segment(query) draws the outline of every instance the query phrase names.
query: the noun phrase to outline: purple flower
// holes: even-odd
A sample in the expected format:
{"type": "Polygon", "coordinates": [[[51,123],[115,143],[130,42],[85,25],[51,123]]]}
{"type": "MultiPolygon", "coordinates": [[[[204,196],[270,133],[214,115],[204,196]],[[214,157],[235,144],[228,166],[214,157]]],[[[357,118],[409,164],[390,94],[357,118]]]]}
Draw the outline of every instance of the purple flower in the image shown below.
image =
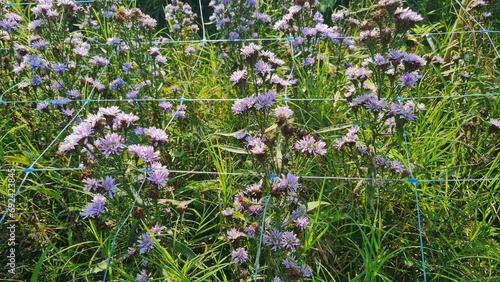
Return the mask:
{"type": "Polygon", "coordinates": [[[72,98],[73,98],[77,99],[82,97],[81,93],[77,90],[70,90],[65,93],[67,97],[72,98]]]}
{"type": "Polygon", "coordinates": [[[99,149],[100,149],[105,157],[109,157],[111,155],[118,155],[125,147],[120,136],[116,133],[108,134],[110,133],[106,134],[104,138],[97,140],[96,144],[98,144],[99,149]]]}
{"type": "Polygon", "coordinates": [[[306,136],[305,136],[300,140],[295,143],[294,148],[299,151],[307,154],[311,156],[322,155],[326,154],[326,149],[324,148],[326,144],[325,142],[321,141],[316,141],[316,140],[313,136],[309,135],[308,135],[306,136]]]}
{"type": "Polygon", "coordinates": [[[70,117],[72,117],[74,115],[75,111],[75,109],[74,108],[71,108],[67,109],[63,109],[61,113],[65,116],[70,117]]]}
{"type": "Polygon", "coordinates": [[[105,206],[107,202],[106,198],[100,194],[96,194],[98,195],[95,195],[91,203],[89,203],[81,213],[80,213],[84,219],[88,218],[89,217],[93,218],[98,217],[100,218],[101,214],[105,212],[105,206]]]}
{"type": "Polygon", "coordinates": [[[116,188],[118,185],[114,183],[115,179],[113,177],[107,176],[103,179],[102,179],[99,185],[99,187],[103,188],[108,194],[110,198],[113,198],[113,196],[116,192],[116,188]]]}
{"type": "Polygon", "coordinates": [[[141,272],[136,275],[135,281],[138,282],[148,282],[152,280],[152,278],[151,274],[148,274],[144,268],[141,272]]]}
{"type": "Polygon", "coordinates": [[[299,178],[291,173],[287,173],[287,175],[282,174],[281,177],[277,178],[276,182],[273,183],[272,188],[273,192],[287,192],[290,194],[295,194],[299,186],[298,182],[299,178]]]}
{"type": "Polygon", "coordinates": [[[300,242],[296,235],[292,232],[283,232],[281,238],[281,247],[282,249],[286,249],[294,251],[296,247],[300,246],[300,242]]]}
{"type": "Polygon", "coordinates": [[[238,85],[242,83],[246,78],[247,74],[247,71],[245,70],[240,70],[236,71],[232,74],[231,75],[229,80],[234,83],[232,84],[234,85],[238,85]]]}
{"type": "Polygon", "coordinates": [[[232,108],[233,113],[237,115],[241,114],[247,110],[250,110],[253,106],[255,102],[255,98],[253,97],[247,97],[245,98],[236,100],[233,105],[232,108]]]}
{"type": "Polygon", "coordinates": [[[233,41],[239,38],[239,34],[235,32],[230,32],[229,34],[229,38],[232,42],[233,41]]]}
{"type": "Polygon", "coordinates": [[[353,67],[349,67],[345,72],[347,79],[352,81],[355,80],[364,81],[368,79],[372,73],[373,72],[364,68],[353,67]]]}
{"type": "Polygon", "coordinates": [[[239,238],[243,236],[244,234],[239,231],[235,228],[231,228],[231,229],[227,231],[227,237],[230,242],[233,243],[239,240],[239,238]]]}
{"type": "Polygon", "coordinates": [[[255,155],[264,155],[266,152],[266,146],[264,142],[258,137],[253,137],[249,136],[245,139],[247,139],[247,144],[250,148],[250,151],[255,155]]]}
{"type": "Polygon", "coordinates": [[[121,111],[118,106],[112,106],[110,107],[105,107],[107,108],[100,107],[98,111],[98,114],[102,114],[104,117],[109,118],[113,118],[117,116],[121,111]]]}
{"type": "Polygon", "coordinates": [[[151,146],[143,146],[141,150],[141,154],[140,156],[144,161],[145,162],[150,164],[157,161],[159,159],[160,155],[160,153],[154,150],[155,149],[151,146]]]}
{"type": "Polygon", "coordinates": [[[123,113],[119,113],[114,119],[113,121],[117,128],[127,127],[128,128],[132,126],[133,124],[134,123],[139,120],[139,117],[131,113],[127,114],[123,113]]]}
{"type": "Polygon", "coordinates": [[[296,229],[301,231],[305,230],[309,222],[307,216],[301,216],[293,221],[296,229]]]}
{"type": "Polygon", "coordinates": [[[244,129],[239,131],[233,136],[237,139],[240,140],[246,137],[247,136],[247,132],[244,129]]]}
{"type": "Polygon", "coordinates": [[[265,245],[270,247],[272,249],[270,250],[276,251],[282,248],[281,240],[283,233],[276,229],[271,230],[273,231],[267,231],[265,235],[264,236],[264,241],[265,245]]]}
{"type": "Polygon", "coordinates": [[[154,249],[155,245],[155,243],[152,237],[147,232],[142,234],[141,234],[140,238],[138,241],[138,245],[137,245],[140,249],[140,254],[143,254],[148,252],[154,249]]]}
{"type": "Polygon", "coordinates": [[[314,64],[315,64],[315,59],[310,57],[308,57],[304,59],[302,63],[304,67],[305,66],[310,66],[314,64]]]}
{"type": "Polygon", "coordinates": [[[232,216],[234,212],[232,208],[229,207],[227,208],[221,212],[223,216],[227,217],[231,217],[232,216]]]}
{"type": "Polygon", "coordinates": [[[256,97],[255,101],[254,108],[258,110],[266,110],[270,109],[276,100],[277,96],[276,92],[270,90],[256,97]]]}
{"type": "Polygon", "coordinates": [[[51,104],[47,101],[42,101],[37,105],[36,110],[41,111],[48,110],[48,106],[51,104]]]}
{"type": "Polygon", "coordinates": [[[115,91],[121,89],[125,84],[125,83],[121,77],[110,82],[109,87],[110,90],[115,91]]]}
{"type": "Polygon", "coordinates": [[[90,64],[95,67],[100,66],[104,66],[108,64],[109,64],[109,60],[101,56],[97,55],[93,57],[89,60],[89,62],[90,64]]]}
{"type": "Polygon", "coordinates": [[[163,144],[167,142],[168,140],[168,136],[165,132],[164,130],[153,127],[151,127],[144,130],[144,131],[148,138],[150,143],[154,146],[158,146],[163,144]]]}
{"type": "Polygon", "coordinates": [[[94,178],[86,178],[82,180],[82,182],[84,185],[84,190],[87,191],[93,191],[97,190],[97,189],[99,185],[99,180],[98,180],[94,178]]]}
{"type": "Polygon", "coordinates": [[[498,119],[490,119],[489,124],[490,130],[493,131],[500,131],[500,120],[498,119]]]}
{"type": "Polygon", "coordinates": [[[38,86],[42,83],[42,79],[37,75],[35,75],[31,78],[30,83],[33,86],[38,86]]]}
{"type": "Polygon", "coordinates": [[[261,60],[257,62],[254,67],[255,71],[256,74],[261,76],[264,77],[265,77],[273,72],[274,72],[274,68],[269,64],[265,62],[262,60],[261,60]]]}
{"type": "Polygon", "coordinates": [[[400,82],[402,86],[413,86],[418,79],[414,72],[410,72],[412,73],[406,73],[402,74],[400,78],[400,82]]]}
{"type": "Polygon", "coordinates": [[[257,226],[255,225],[250,225],[244,228],[244,232],[245,232],[247,236],[254,238],[257,237],[257,226]]]}
{"type": "Polygon", "coordinates": [[[152,172],[150,173],[148,178],[149,182],[159,188],[161,188],[165,187],[167,182],[169,173],[167,169],[159,163],[153,163],[152,166],[152,172]]]}
{"type": "Polygon", "coordinates": [[[169,102],[160,102],[159,105],[160,109],[165,112],[167,112],[171,110],[172,108],[172,104],[169,102]]]}
{"type": "Polygon", "coordinates": [[[45,63],[38,55],[34,54],[30,54],[25,56],[25,60],[28,65],[30,69],[30,70],[34,71],[45,68],[45,63]]]}
{"type": "Polygon", "coordinates": [[[237,248],[239,249],[235,249],[232,253],[232,257],[234,262],[237,263],[243,263],[247,260],[248,256],[248,255],[245,249],[243,248],[237,248]]]}
{"type": "Polygon", "coordinates": [[[84,122],[83,122],[78,125],[73,127],[73,132],[70,136],[76,137],[78,141],[76,142],[82,142],[83,144],[87,144],[89,137],[90,139],[93,135],[94,131],[91,124],[84,122]]]}
{"type": "Polygon", "coordinates": [[[156,222],[155,226],[153,226],[150,230],[152,234],[156,235],[160,235],[163,230],[164,228],[165,230],[165,227],[160,225],[157,223],[156,222]]]}
{"type": "Polygon", "coordinates": [[[288,119],[293,113],[293,111],[291,111],[287,104],[286,106],[282,106],[275,108],[274,112],[274,116],[279,119],[281,118],[288,119]]]}
{"type": "Polygon", "coordinates": [[[127,74],[131,73],[130,72],[133,68],[133,66],[131,62],[125,62],[123,65],[123,71],[127,74]]]}
{"type": "Polygon", "coordinates": [[[252,201],[252,203],[248,208],[247,210],[249,215],[254,217],[258,216],[262,213],[263,209],[261,204],[259,203],[261,202],[260,200],[256,202],[252,201]]]}
{"type": "Polygon", "coordinates": [[[61,74],[65,72],[66,70],[67,72],[67,67],[62,63],[59,63],[52,65],[52,69],[58,74],[61,74]]]}

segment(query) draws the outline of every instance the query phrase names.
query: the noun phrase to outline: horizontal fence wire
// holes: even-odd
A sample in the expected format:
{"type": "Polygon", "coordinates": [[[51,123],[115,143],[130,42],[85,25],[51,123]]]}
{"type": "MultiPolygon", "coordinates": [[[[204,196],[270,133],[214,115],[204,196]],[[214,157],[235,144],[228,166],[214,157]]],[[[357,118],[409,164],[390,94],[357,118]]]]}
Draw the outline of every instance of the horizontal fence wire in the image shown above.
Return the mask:
{"type": "MultiPolygon", "coordinates": [[[[309,175],[296,175],[302,179],[321,180],[334,180],[357,181],[369,181],[392,182],[404,182],[417,183],[421,182],[426,183],[442,183],[461,182],[500,181],[500,178],[456,178],[434,179],[417,179],[412,176],[409,178],[381,178],[359,177],[328,176],[309,175]]],[[[277,174],[257,173],[233,172],[203,171],[189,170],[181,170],[169,169],[168,172],[173,174],[194,175],[211,175],[216,176],[220,175],[229,176],[258,177],[268,177],[271,179],[276,178],[277,174]]],[[[7,173],[11,171],[28,173],[58,171],[60,172],[69,171],[84,171],[84,168],[61,168],[54,167],[50,168],[24,168],[0,169],[0,172],[4,172],[7,173]]],[[[137,167],[136,172],[148,172],[147,170],[138,168],[137,167]]]]}
{"type": "MultiPolygon", "coordinates": [[[[478,182],[489,181],[500,181],[500,178],[460,178],[438,179],[415,179],[413,174],[410,156],[410,146],[404,127],[404,144],[410,177],[406,179],[392,178],[373,178],[353,177],[301,175],[302,179],[311,179],[355,181],[389,181],[408,182],[412,184],[415,191],[415,195],[423,275],[424,282],[427,281],[425,254],[418,190],[418,183],[478,182]]],[[[141,99],[93,99],[71,100],[70,103],[83,103],[80,109],[47,147],[28,168],[17,168],[13,171],[26,173],[14,196],[17,195],[29,175],[36,172],[61,171],[80,171],[84,168],[35,168],[38,162],[54,144],[57,140],[74,121],[78,115],[88,103],[111,102],[147,102],[176,101],[180,103],[202,101],[229,102],[237,100],[237,98],[185,98],[184,93],[181,98],[141,99]]],[[[199,43],[203,45],[210,43],[235,43],[263,41],[289,41],[291,45],[295,38],[291,37],[261,38],[235,39],[207,39],[202,15],[203,38],[199,40],[159,40],[143,43],[156,45],[171,44],[188,44],[199,43]]],[[[480,29],[474,30],[431,32],[419,34],[408,34],[408,36],[415,37],[438,35],[484,33],[487,37],[499,59],[500,54],[490,35],[500,34],[499,30],[487,30],[463,7],[459,1],[454,0],[480,29]]],[[[276,178],[276,175],[260,173],[226,172],[183,170],[169,170],[169,173],[186,175],[191,174],[219,176],[218,175],[262,177],[276,178]]],[[[429,99],[451,99],[473,97],[497,97],[500,93],[464,93],[466,94],[414,97],[397,97],[397,101],[429,99]]],[[[0,97],[0,105],[9,105],[39,103],[43,101],[52,102],[56,100],[28,100],[6,101],[2,100],[5,94],[18,87],[23,82],[19,82],[2,93],[0,97]]],[[[290,98],[285,89],[285,97],[278,100],[285,103],[296,101],[346,101],[346,99],[338,98],[290,98]]],[[[104,278],[104,282],[111,262],[113,249],[119,232],[130,216],[129,212],[117,231],[114,237],[108,257],[104,278]]],[[[19,2],[15,3],[7,2],[5,6],[26,6],[40,4],[36,2],[19,2]]],[[[321,40],[350,39],[357,39],[359,36],[341,36],[331,39],[318,39],[321,40]]],[[[76,4],[92,3],[97,1],[89,0],[72,1],[76,4]]],[[[256,278],[259,266],[257,257],[255,273],[256,278]]],[[[105,43],[94,43],[90,46],[99,46],[106,45],[105,43]]],[[[0,220],[1,224],[8,212],[8,208],[0,220]]],[[[201,49],[195,65],[199,62],[201,55],[201,49]]],[[[0,169],[0,172],[8,172],[13,170],[0,169]]],[[[137,195],[130,209],[132,210],[137,199],[137,195]]],[[[136,169],[140,172],[147,173],[145,169],[136,169]]],[[[201,0],[199,0],[200,12],[202,13],[201,0]]],[[[128,0],[122,2],[137,2],[137,0],[128,0]]],[[[137,193],[141,191],[145,177],[137,193]]],[[[292,59],[292,72],[295,67],[292,59]]],[[[8,50],[8,48],[0,48],[0,50],[8,50]]],[[[189,80],[195,72],[191,72],[189,80]]],[[[106,64],[101,73],[103,75],[106,64]]],[[[92,95],[94,89],[92,89],[90,96],[92,95]]]]}
{"type": "MultiPolygon", "coordinates": [[[[68,100],[67,103],[94,103],[109,102],[124,103],[147,102],[155,102],[176,101],[181,103],[188,102],[205,102],[209,101],[218,102],[233,102],[238,100],[241,98],[153,98],[140,98],[136,99],[92,99],[72,100],[68,100]]],[[[500,96],[500,92],[494,92],[490,93],[486,93],[482,94],[478,93],[474,93],[451,95],[444,95],[416,97],[398,97],[394,99],[397,101],[413,100],[415,101],[419,100],[440,99],[456,99],[472,97],[495,97],[500,96]]],[[[349,101],[345,98],[326,97],[324,98],[295,98],[283,97],[276,100],[285,103],[297,101],[349,101]]],[[[56,104],[59,100],[28,100],[6,101],[0,100],[0,105],[7,104],[30,104],[43,102],[47,102],[56,104]]]]}

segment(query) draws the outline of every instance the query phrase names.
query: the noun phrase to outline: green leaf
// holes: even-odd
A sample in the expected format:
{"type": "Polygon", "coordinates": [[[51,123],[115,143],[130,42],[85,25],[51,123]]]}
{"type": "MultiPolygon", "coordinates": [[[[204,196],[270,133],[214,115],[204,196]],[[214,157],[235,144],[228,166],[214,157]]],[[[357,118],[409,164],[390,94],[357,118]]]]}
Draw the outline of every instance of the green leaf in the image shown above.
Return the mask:
{"type": "Polygon", "coordinates": [[[307,207],[307,211],[310,211],[320,206],[320,205],[324,205],[325,206],[330,205],[330,203],[322,201],[321,202],[317,201],[313,201],[315,202],[308,202],[307,207]]]}
{"type": "Polygon", "coordinates": [[[214,145],[214,146],[226,151],[235,153],[240,154],[248,154],[248,152],[244,149],[237,147],[230,146],[224,145],[214,145]]]}
{"type": "Polygon", "coordinates": [[[174,250],[189,259],[194,259],[196,256],[196,254],[186,245],[180,242],[174,240],[173,245],[174,250]]]}

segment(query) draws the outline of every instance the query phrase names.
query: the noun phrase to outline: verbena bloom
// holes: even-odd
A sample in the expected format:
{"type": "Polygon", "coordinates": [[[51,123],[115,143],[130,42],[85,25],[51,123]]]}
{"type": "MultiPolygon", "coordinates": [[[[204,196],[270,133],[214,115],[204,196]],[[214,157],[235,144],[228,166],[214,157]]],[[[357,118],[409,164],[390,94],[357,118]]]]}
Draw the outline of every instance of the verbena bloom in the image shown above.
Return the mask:
{"type": "Polygon", "coordinates": [[[125,147],[125,145],[123,144],[121,136],[115,133],[111,133],[110,135],[109,133],[103,138],[98,140],[98,146],[99,148],[102,152],[105,157],[108,157],[112,155],[118,155],[125,147]]]}
{"type": "Polygon", "coordinates": [[[105,206],[107,202],[106,198],[102,195],[100,194],[96,194],[98,195],[95,195],[91,203],[89,203],[81,213],[81,214],[84,219],[89,217],[93,218],[98,217],[100,218],[101,214],[105,212],[105,206]]]}
{"type": "Polygon", "coordinates": [[[248,256],[248,255],[245,249],[243,248],[236,248],[232,253],[232,257],[234,262],[237,263],[243,263],[247,260],[248,256]]]}
{"type": "Polygon", "coordinates": [[[136,242],[138,242],[138,245],[137,246],[141,249],[139,250],[140,254],[142,254],[146,253],[154,249],[155,245],[155,243],[152,237],[147,232],[142,234],[141,233],[140,239],[136,242]]]}

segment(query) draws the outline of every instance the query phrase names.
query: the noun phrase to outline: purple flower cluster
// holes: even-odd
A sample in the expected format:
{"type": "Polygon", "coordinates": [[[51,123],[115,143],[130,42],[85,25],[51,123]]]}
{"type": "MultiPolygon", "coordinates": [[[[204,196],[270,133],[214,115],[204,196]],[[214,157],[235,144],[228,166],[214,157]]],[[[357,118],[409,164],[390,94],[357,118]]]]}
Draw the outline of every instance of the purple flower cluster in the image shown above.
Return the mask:
{"type": "Polygon", "coordinates": [[[350,128],[345,136],[340,139],[337,139],[333,142],[335,143],[334,147],[338,150],[341,150],[344,146],[348,145],[349,146],[354,146],[359,139],[358,134],[359,130],[359,126],[355,126],[351,128],[350,128]]]}
{"type": "Polygon", "coordinates": [[[300,140],[296,141],[294,145],[294,149],[307,155],[312,156],[321,155],[319,156],[325,155],[327,151],[325,147],[326,143],[320,140],[316,140],[316,138],[312,135],[306,135],[300,140]]]}
{"type": "Polygon", "coordinates": [[[193,38],[196,36],[199,29],[198,25],[195,23],[197,16],[197,14],[193,12],[191,7],[189,4],[178,1],[172,1],[172,3],[165,6],[165,19],[169,22],[170,30],[170,36],[175,39],[186,38],[193,38]],[[183,34],[185,37],[178,36],[183,34]]]}
{"type": "Polygon", "coordinates": [[[107,202],[106,198],[102,195],[100,194],[96,194],[98,195],[95,195],[91,203],[88,204],[81,213],[81,214],[84,219],[89,217],[94,218],[98,217],[99,219],[101,215],[101,214],[105,212],[105,206],[107,202]]]}

